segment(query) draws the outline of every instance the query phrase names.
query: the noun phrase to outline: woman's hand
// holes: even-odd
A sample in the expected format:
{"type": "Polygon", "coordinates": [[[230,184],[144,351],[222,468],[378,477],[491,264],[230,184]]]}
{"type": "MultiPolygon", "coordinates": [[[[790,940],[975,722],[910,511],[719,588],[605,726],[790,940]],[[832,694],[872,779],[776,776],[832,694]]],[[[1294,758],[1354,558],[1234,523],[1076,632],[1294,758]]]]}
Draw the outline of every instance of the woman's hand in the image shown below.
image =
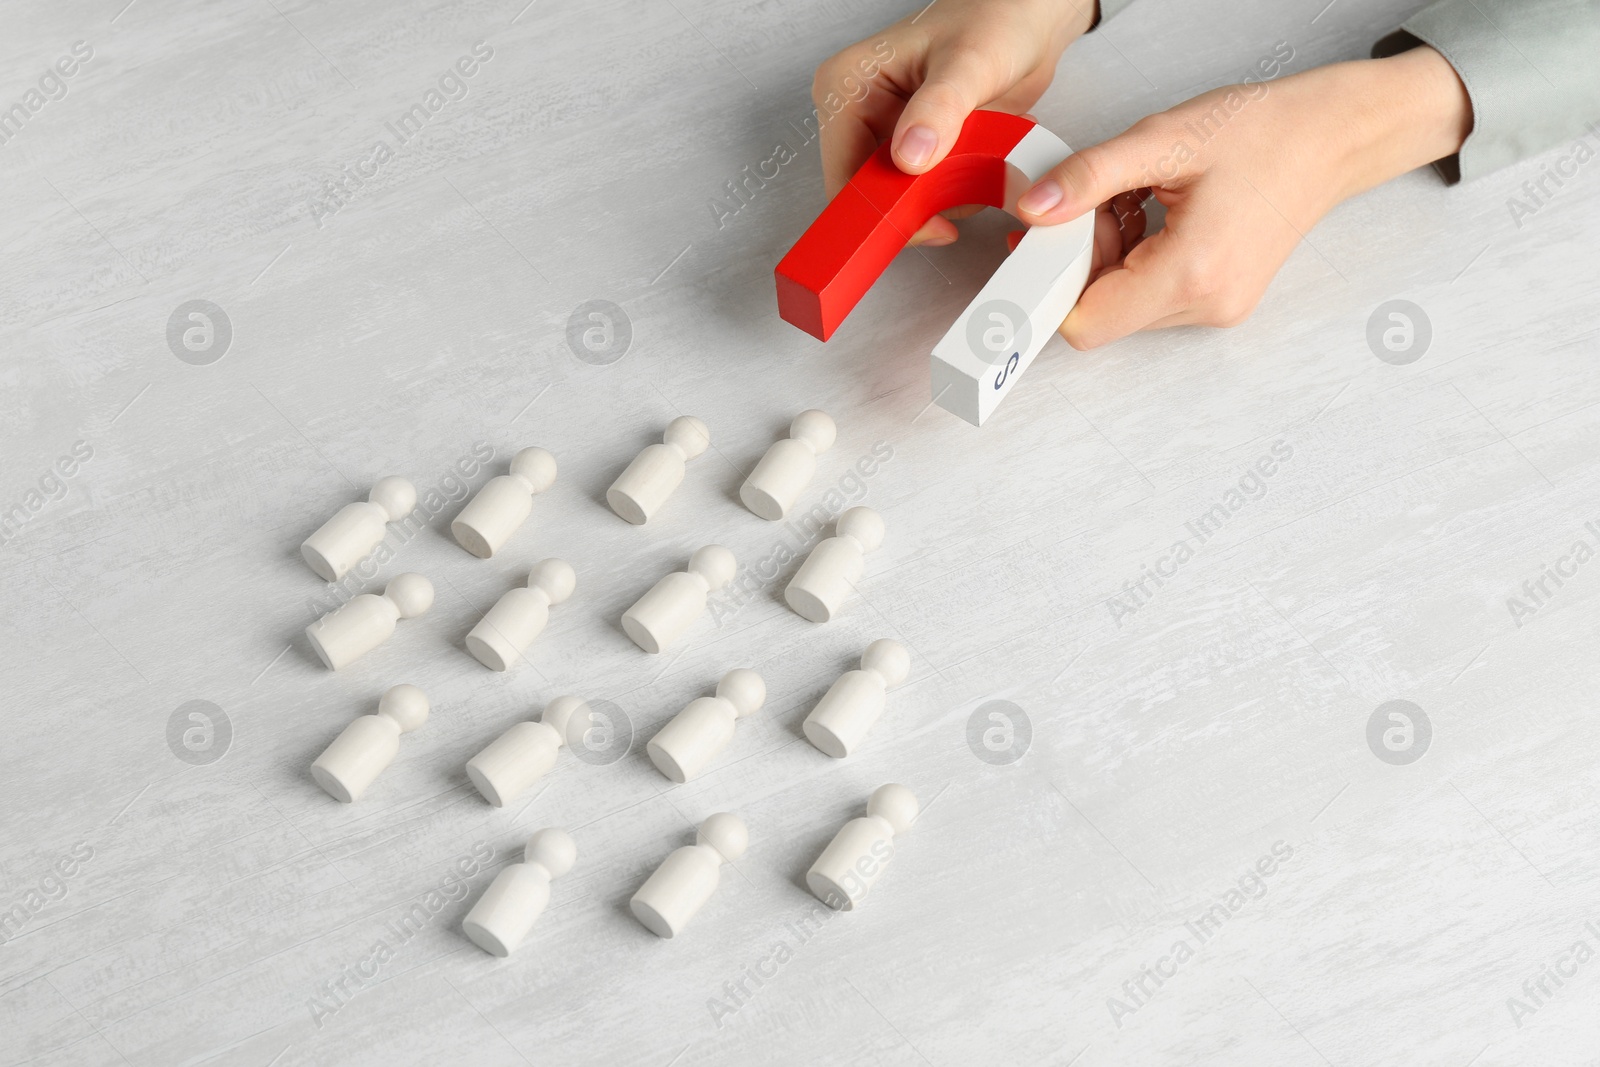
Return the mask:
{"type": "MultiPolygon", "coordinates": [[[[944,159],[969,114],[980,107],[1019,114],[1033,105],[1052,81],[1057,62],[1068,45],[1094,24],[1097,0],[940,0],[914,15],[830,57],[816,72],[812,93],[820,115],[828,116],[821,128],[821,154],[827,195],[834,196],[884,140],[891,140],[895,163],[906,173],[922,174],[944,159]],[[864,93],[858,94],[863,72],[871,70],[864,93]]],[[[910,244],[944,245],[956,240],[957,229],[947,217],[936,216],[911,237],[910,244]]]]}
{"type": "Polygon", "coordinates": [[[1233,326],[1247,319],[1293,248],[1329,209],[1352,195],[1459,150],[1472,125],[1470,101],[1454,69],[1433,48],[1421,47],[1390,58],[1337,64],[1267,82],[1220,88],[1140,121],[1120,136],[1072,155],[1018,199],[1019,215],[1032,224],[1055,224],[1098,209],[1094,274],[1060,331],[1073,348],[1089,349],[1143,329],[1189,324],[1233,326]],[[1143,212],[1137,206],[1150,192],[1167,210],[1164,228],[1145,240],[1143,212]]]}

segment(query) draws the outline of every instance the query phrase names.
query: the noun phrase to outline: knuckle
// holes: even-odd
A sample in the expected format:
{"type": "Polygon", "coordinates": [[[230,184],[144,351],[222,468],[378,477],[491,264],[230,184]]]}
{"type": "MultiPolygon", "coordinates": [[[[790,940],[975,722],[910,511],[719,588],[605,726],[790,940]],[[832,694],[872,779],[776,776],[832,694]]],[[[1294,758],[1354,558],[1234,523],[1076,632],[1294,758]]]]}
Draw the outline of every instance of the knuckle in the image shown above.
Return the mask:
{"type": "Polygon", "coordinates": [[[1153,114],[1142,117],[1128,128],[1128,133],[1142,139],[1155,137],[1163,132],[1167,124],[1166,118],[1160,114],[1153,114]]]}
{"type": "Polygon", "coordinates": [[[833,91],[832,86],[837,84],[838,74],[846,64],[841,62],[844,53],[838,53],[820,63],[814,74],[811,87],[811,97],[814,103],[820,103],[827,93],[833,91]]]}
{"type": "Polygon", "coordinates": [[[945,47],[931,64],[929,77],[917,95],[920,103],[936,111],[954,117],[961,117],[982,103],[986,88],[994,81],[995,60],[992,50],[959,38],[945,47]]]}
{"type": "Polygon", "coordinates": [[[863,52],[861,45],[853,45],[827,58],[817,68],[812,79],[811,94],[813,102],[820,105],[830,94],[843,95],[846,90],[847,82],[856,80],[863,52]]]}
{"type": "Polygon", "coordinates": [[[1251,315],[1257,303],[1249,294],[1238,291],[1228,291],[1215,296],[1210,314],[1210,325],[1227,328],[1235,327],[1244,323],[1251,315]]]}
{"type": "Polygon", "coordinates": [[[941,65],[946,69],[969,73],[987,71],[993,67],[995,52],[993,48],[983,45],[969,37],[961,37],[952,41],[942,50],[941,65]]]}
{"type": "Polygon", "coordinates": [[[958,120],[964,118],[968,110],[968,95],[954,82],[946,78],[926,83],[916,95],[916,104],[924,113],[946,120],[958,120]]]}
{"type": "Polygon", "coordinates": [[[1103,149],[1099,146],[1091,146],[1072,155],[1061,167],[1061,176],[1077,199],[1095,195],[1095,191],[1104,187],[1109,174],[1109,162],[1103,149]]]}

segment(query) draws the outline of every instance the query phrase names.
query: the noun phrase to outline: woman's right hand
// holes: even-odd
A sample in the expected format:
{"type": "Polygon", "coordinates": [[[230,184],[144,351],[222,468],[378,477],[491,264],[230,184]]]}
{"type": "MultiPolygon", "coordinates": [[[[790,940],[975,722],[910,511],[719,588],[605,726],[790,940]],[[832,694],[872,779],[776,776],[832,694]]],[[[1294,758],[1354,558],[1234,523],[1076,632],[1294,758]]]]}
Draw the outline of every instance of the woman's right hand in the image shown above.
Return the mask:
{"type": "MultiPolygon", "coordinates": [[[[1032,106],[1049,86],[1063,51],[1094,24],[1097,0],[937,0],[919,12],[839,52],[818,67],[811,92],[821,121],[821,151],[826,192],[831,199],[885,139],[891,141],[894,163],[909,175],[926,172],[945,158],[970,113],[981,108],[1020,114],[1032,106]]],[[[909,244],[947,245],[957,239],[957,229],[948,217],[934,216],[910,239],[909,244]]],[[[951,211],[956,218],[975,209],[951,211]]]]}

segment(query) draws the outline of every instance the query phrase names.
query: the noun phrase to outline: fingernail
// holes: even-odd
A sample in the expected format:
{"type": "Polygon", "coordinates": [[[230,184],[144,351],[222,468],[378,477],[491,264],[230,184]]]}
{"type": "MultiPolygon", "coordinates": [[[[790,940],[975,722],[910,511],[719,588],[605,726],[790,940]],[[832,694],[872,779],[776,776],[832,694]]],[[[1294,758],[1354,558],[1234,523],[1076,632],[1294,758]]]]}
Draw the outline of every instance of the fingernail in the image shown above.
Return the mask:
{"type": "Polygon", "coordinates": [[[1053,178],[1039,183],[1022,195],[1017,202],[1018,210],[1031,215],[1043,215],[1058,205],[1063,199],[1063,188],[1053,178]]]}
{"type": "Polygon", "coordinates": [[[955,238],[949,237],[934,237],[921,242],[923,247],[942,247],[955,243],[955,238]]]}
{"type": "Polygon", "coordinates": [[[911,166],[922,166],[930,160],[938,144],[938,137],[931,128],[921,125],[916,125],[907,130],[902,137],[896,153],[902,161],[911,166]]]}

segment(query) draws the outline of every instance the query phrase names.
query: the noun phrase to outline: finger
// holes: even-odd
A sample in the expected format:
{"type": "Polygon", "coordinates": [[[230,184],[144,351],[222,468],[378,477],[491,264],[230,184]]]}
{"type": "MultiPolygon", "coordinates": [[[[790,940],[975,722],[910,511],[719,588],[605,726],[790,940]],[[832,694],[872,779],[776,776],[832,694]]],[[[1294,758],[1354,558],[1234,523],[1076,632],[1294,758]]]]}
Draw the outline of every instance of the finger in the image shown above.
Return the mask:
{"type": "MultiPolygon", "coordinates": [[[[1125,220],[1133,217],[1117,213],[1113,204],[1101,205],[1096,216],[1089,278],[1093,280],[1103,271],[1120,265],[1125,255],[1137,238],[1130,236],[1125,220]]],[[[1007,235],[1008,251],[1014,252],[1027,230],[1016,230],[1007,235]]],[[[1142,216],[1137,223],[1138,237],[1143,235],[1142,216]]]]}
{"type": "Polygon", "coordinates": [[[1018,214],[1031,224],[1055,224],[1075,218],[1123,193],[1137,190],[1149,184],[1147,160],[1152,158],[1151,148],[1159,142],[1165,123],[1146,120],[1110,140],[1074,153],[1053,168],[1019,198],[1017,204],[1018,214]]]}
{"type": "Polygon", "coordinates": [[[1200,317],[1195,308],[1185,308],[1173,313],[1162,317],[1143,326],[1140,330],[1153,330],[1186,325],[1194,325],[1200,323],[1200,317]]]}
{"type": "Polygon", "coordinates": [[[1003,79],[1009,72],[1006,64],[988,50],[979,50],[957,44],[930,55],[926,79],[909,100],[898,119],[892,140],[894,160],[901,170],[913,174],[921,174],[937,165],[950,150],[969,114],[1011,88],[1003,79]]]}
{"type": "Polygon", "coordinates": [[[825,187],[830,197],[836,194],[892,131],[910,92],[902,87],[910,76],[908,50],[903,47],[884,58],[879,50],[868,51],[865,41],[844,50],[820,64],[814,76],[811,93],[816,112],[825,187]]]}
{"type": "Polygon", "coordinates": [[[1144,241],[1123,261],[1123,265],[1106,271],[1086,288],[1060,328],[1061,335],[1076,349],[1087,350],[1131,334],[1159,320],[1183,310],[1181,266],[1168,231],[1162,231],[1144,241]]]}
{"type": "Polygon", "coordinates": [[[953,220],[964,219],[985,210],[988,205],[975,204],[957,206],[936,214],[922,226],[908,243],[913,246],[922,244],[945,245],[955,242],[960,232],[953,224],[953,220]]]}
{"type": "Polygon", "coordinates": [[[920,227],[907,243],[911,247],[921,246],[940,247],[954,243],[959,235],[958,229],[950,219],[936,214],[920,227]]]}
{"type": "MultiPolygon", "coordinates": [[[[1091,281],[1104,271],[1119,267],[1126,252],[1124,234],[1110,205],[1104,205],[1097,213],[1089,277],[1091,281]]],[[[1007,234],[1008,252],[1015,252],[1027,230],[1017,230],[1007,234]]]]}
{"type": "MultiPolygon", "coordinates": [[[[878,141],[868,125],[855,116],[841,112],[838,118],[822,130],[822,156],[825,191],[830,199],[836,195],[877,148],[878,141]]],[[[921,226],[907,241],[908,246],[940,246],[954,243],[959,231],[947,216],[936,215],[921,226]]],[[[961,218],[961,208],[950,214],[961,218]]]]}
{"type": "Polygon", "coordinates": [[[1135,212],[1142,213],[1145,190],[1136,190],[1119,194],[1110,201],[1110,205],[1121,223],[1123,218],[1133,215],[1135,212]]]}
{"type": "Polygon", "coordinates": [[[1125,258],[1144,239],[1146,230],[1146,220],[1141,208],[1118,218],[1122,245],[1119,258],[1125,258]]]}
{"type": "Polygon", "coordinates": [[[820,129],[820,148],[825,191],[830,200],[843,188],[877,148],[878,139],[862,116],[847,109],[836,116],[820,129]]]}
{"type": "Polygon", "coordinates": [[[1120,266],[1124,253],[1122,232],[1116,215],[1110,205],[1103,205],[1096,213],[1090,276],[1091,280],[1103,271],[1120,266]]]}
{"type": "Polygon", "coordinates": [[[980,105],[984,109],[1019,115],[1037,124],[1040,120],[1028,110],[1041,98],[1053,80],[1055,72],[1055,60],[1047,57],[1036,68],[999,95],[980,105]]]}
{"type": "Polygon", "coordinates": [[[1120,195],[1112,200],[1112,209],[1120,231],[1122,246],[1120,256],[1125,256],[1144,238],[1147,228],[1147,218],[1143,206],[1143,199],[1137,192],[1120,195]]]}

